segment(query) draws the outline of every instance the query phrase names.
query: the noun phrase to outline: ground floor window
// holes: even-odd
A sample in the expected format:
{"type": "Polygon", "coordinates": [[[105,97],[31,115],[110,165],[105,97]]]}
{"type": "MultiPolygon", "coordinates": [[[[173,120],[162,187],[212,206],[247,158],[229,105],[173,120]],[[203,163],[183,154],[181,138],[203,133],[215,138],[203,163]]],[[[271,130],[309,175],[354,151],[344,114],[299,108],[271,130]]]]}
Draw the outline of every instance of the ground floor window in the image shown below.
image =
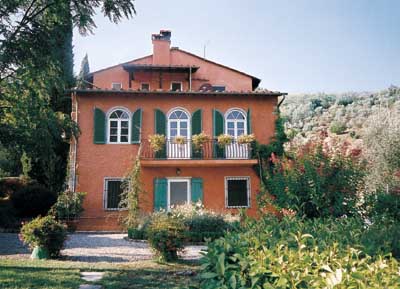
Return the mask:
{"type": "Polygon", "coordinates": [[[178,179],[168,179],[168,208],[171,208],[173,206],[182,205],[190,202],[190,179],[182,179],[176,178],[178,179]]]}
{"type": "Polygon", "coordinates": [[[108,210],[118,210],[122,192],[123,191],[122,186],[123,179],[121,178],[107,178],[105,179],[104,188],[104,208],[108,210]]]}
{"type": "Polygon", "coordinates": [[[250,177],[225,177],[225,191],[226,207],[232,208],[250,207],[250,177]]]}

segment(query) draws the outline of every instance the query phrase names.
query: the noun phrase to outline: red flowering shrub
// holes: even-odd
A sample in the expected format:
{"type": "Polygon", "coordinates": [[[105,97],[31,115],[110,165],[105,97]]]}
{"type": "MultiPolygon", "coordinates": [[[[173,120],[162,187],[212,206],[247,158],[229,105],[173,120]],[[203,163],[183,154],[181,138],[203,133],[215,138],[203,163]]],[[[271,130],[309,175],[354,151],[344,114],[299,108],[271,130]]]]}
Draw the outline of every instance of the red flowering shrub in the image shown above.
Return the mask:
{"type": "Polygon", "coordinates": [[[294,210],[299,216],[316,217],[332,216],[336,217],[353,215],[357,213],[358,190],[363,181],[364,170],[359,158],[361,152],[352,150],[347,143],[340,145],[336,144],[332,146],[326,136],[309,142],[299,147],[291,149],[287,155],[279,158],[273,155],[271,159],[271,168],[266,172],[264,193],[260,195],[259,202],[261,207],[271,203],[277,207],[294,210]]]}

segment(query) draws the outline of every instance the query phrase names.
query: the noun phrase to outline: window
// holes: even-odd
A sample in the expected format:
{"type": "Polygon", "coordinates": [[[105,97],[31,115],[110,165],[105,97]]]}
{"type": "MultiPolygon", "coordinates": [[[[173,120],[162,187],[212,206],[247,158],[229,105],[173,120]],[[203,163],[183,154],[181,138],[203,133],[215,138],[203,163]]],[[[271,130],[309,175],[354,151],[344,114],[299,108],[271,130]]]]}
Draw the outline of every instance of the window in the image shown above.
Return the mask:
{"type": "Polygon", "coordinates": [[[173,138],[177,136],[183,136],[187,138],[191,137],[190,136],[189,129],[189,117],[187,112],[186,112],[182,109],[175,109],[169,114],[168,121],[168,136],[169,138],[173,138]]]}
{"type": "Polygon", "coordinates": [[[168,208],[172,208],[170,207],[180,205],[186,204],[190,202],[190,179],[182,179],[179,178],[175,179],[168,179],[168,208]]]}
{"type": "Polygon", "coordinates": [[[225,189],[226,207],[231,208],[250,207],[250,177],[225,177],[225,189]]]}
{"type": "Polygon", "coordinates": [[[112,83],[112,89],[114,89],[118,90],[122,89],[122,83],[112,83]]]}
{"type": "Polygon", "coordinates": [[[191,154],[191,145],[189,140],[191,136],[190,127],[190,114],[182,109],[178,108],[173,110],[168,115],[167,138],[168,136],[167,149],[167,157],[170,158],[179,159],[190,158],[191,154]],[[176,143],[175,138],[179,136],[186,139],[185,143],[176,143]]]}
{"type": "Polygon", "coordinates": [[[119,178],[107,178],[105,179],[104,190],[104,208],[108,210],[118,210],[122,192],[123,191],[122,187],[122,183],[123,179],[119,178]]]}
{"type": "Polygon", "coordinates": [[[213,85],[212,87],[212,91],[218,92],[222,92],[225,91],[226,87],[225,86],[217,85],[213,85]]]}
{"type": "Polygon", "coordinates": [[[116,109],[109,114],[108,123],[108,143],[128,143],[130,138],[130,119],[129,114],[127,111],[120,109],[116,109]]]}
{"type": "Polygon", "coordinates": [[[225,132],[235,138],[236,138],[241,135],[246,134],[247,134],[246,115],[244,112],[238,109],[229,110],[225,117],[225,124],[226,122],[225,132]]]}
{"type": "Polygon", "coordinates": [[[150,89],[150,84],[148,83],[141,83],[141,88],[140,89],[144,91],[149,91],[150,89]]]}
{"type": "Polygon", "coordinates": [[[171,85],[171,91],[182,91],[182,83],[180,82],[172,82],[171,85]]]}

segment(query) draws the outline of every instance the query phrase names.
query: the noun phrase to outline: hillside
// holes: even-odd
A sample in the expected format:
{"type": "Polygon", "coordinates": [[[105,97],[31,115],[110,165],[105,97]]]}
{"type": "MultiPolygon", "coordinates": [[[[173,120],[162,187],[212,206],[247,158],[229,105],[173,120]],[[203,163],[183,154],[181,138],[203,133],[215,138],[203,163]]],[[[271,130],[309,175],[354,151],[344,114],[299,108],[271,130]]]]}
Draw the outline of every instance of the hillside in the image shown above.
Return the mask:
{"type": "Polygon", "coordinates": [[[330,135],[335,135],[339,138],[352,141],[358,139],[362,142],[363,137],[366,133],[370,125],[378,115],[390,115],[394,118],[400,119],[400,87],[391,86],[387,89],[382,91],[372,93],[368,92],[333,94],[307,94],[291,95],[287,96],[281,107],[282,114],[286,119],[286,127],[288,135],[291,139],[307,139],[319,132],[323,130],[328,131],[330,135]]]}

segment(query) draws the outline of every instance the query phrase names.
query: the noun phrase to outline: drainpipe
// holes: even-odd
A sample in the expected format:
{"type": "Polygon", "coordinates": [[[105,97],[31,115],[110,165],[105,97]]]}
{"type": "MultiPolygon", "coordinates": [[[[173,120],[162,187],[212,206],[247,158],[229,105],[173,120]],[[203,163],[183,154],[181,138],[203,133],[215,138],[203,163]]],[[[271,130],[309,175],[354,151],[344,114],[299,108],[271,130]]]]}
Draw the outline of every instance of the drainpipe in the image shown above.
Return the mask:
{"type": "Polygon", "coordinates": [[[286,97],[286,94],[283,94],[283,96],[282,100],[278,103],[277,108],[278,112],[281,105],[284,101],[286,97]]]}

